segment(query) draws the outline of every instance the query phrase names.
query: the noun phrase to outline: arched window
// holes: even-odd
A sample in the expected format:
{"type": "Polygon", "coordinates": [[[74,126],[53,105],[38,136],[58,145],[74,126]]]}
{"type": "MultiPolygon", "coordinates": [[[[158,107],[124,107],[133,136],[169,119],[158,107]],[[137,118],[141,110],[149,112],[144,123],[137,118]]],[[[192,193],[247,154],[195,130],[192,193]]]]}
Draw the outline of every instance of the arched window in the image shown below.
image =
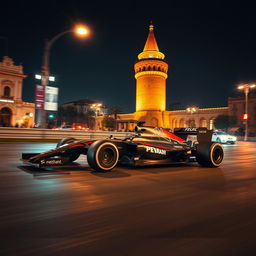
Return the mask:
{"type": "Polygon", "coordinates": [[[151,119],[151,125],[155,127],[159,126],[158,125],[158,119],[154,117],[151,119]]]}
{"type": "Polygon", "coordinates": [[[10,109],[6,107],[5,107],[1,109],[0,112],[0,126],[7,127],[11,125],[12,113],[11,109],[10,109]]]}
{"type": "Polygon", "coordinates": [[[179,124],[179,128],[185,128],[185,120],[184,119],[180,119],[179,124]]]}
{"type": "Polygon", "coordinates": [[[192,127],[190,128],[196,127],[196,123],[194,119],[192,118],[191,118],[187,120],[187,127],[192,127]]]}
{"type": "Polygon", "coordinates": [[[204,127],[207,128],[207,123],[206,119],[202,117],[200,120],[200,127],[204,127]]]}
{"type": "Polygon", "coordinates": [[[209,124],[209,128],[210,130],[214,129],[214,119],[215,119],[213,116],[211,119],[210,117],[209,124]]]}
{"type": "Polygon", "coordinates": [[[158,67],[158,71],[161,71],[161,67],[158,67]]]}
{"type": "Polygon", "coordinates": [[[145,71],[146,69],[146,67],[144,65],[142,71],[145,71]]]}
{"type": "Polygon", "coordinates": [[[154,72],[156,69],[156,67],[154,65],[153,68],[154,72]]]}
{"type": "Polygon", "coordinates": [[[173,129],[177,128],[177,119],[173,119],[172,122],[172,127],[173,129]]]}
{"type": "Polygon", "coordinates": [[[10,95],[10,87],[9,86],[5,86],[4,89],[4,96],[9,97],[10,95]]]}
{"type": "Polygon", "coordinates": [[[148,66],[148,71],[152,70],[151,69],[151,66],[148,66]]]}

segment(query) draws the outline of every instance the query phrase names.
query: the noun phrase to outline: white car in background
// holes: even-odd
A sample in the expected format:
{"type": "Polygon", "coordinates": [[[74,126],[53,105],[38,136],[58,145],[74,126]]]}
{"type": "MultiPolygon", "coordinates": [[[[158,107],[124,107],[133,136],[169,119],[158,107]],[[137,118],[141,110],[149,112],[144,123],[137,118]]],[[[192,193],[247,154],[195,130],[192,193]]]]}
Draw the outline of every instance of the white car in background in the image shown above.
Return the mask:
{"type": "Polygon", "coordinates": [[[237,137],[229,134],[225,132],[219,131],[214,131],[212,137],[212,141],[215,142],[221,143],[225,144],[223,143],[235,144],[237,140],[237,137]]]}

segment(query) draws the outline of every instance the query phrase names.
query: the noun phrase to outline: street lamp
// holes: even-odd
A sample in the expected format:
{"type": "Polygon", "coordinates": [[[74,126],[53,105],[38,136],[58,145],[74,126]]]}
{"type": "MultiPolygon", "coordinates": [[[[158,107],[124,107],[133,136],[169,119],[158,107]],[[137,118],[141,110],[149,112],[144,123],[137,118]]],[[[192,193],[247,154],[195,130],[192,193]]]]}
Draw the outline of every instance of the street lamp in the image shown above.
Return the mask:
{"type": "MultiPolygon", "coordinates": [[[[189,107],[185,110],[189,113],[190,113],[191,117],[192,115],[192,114],[196,112],[198,108],[196,107],[189,107]]],[[[189,125],[190,126],[191,126],[191,121],[193,120],[190,120],[189,125]]],[[[196,125],[194,123],[192,125],[196,125]]]]}
{"type": "Polygon", "coordinates": [[[93,104],[92,103],[91,108],[94,109],[95,115],[96,118],[98,115],[98,111],[101,109],[102,105],[101,103],[95,103],[97,104],[93,104]]]}
{"type": "MultiPolygon", "coordinates": [[[[90,32],[88,28],[84,26],[80,25],[78,25],[73,28],[75,29],[65,31],[60,33],[55,36],[50,40],[46,40],[45,42],[45,46],[44,50],[42,68],[41,75],[37,76],[38,79],[41,79],[41,85],[45,95],[45,90],[49,80],[53,82],[54,78],[50,76],[49,62],[50,52],[52,46],[54,42],[64,35],[68,33],[74,33],[78,36],[83,38],[88,36],[90,32]]],[[[45,102],[45,97],[43,100],[43,104],[42,109],[36,109],[36,123],[39,127],[46,128],[46,113],[44,104],[45,102]]]]}
{"type": "Polygon", "coordinates": [[[250,89],[254,89],[256,86],[255,84],[242,84],[237,87],[237,89],[242,90],[244,91],[245,95],[245,112],[244,114],[247,118],[245,121],[244,119],[245,123],[245,130],[244,141],[247,141],[248,136],[248,97],[249,91],[250,89]]]}
{"type": "Polygon", "coordinates": [[[95,113],[95,126],[94,124],[96,130],[97,126],[97,123],[96,125],[98,113],[100,110],[102,106],[102,104],[100,103],[96,103],[91,105],[91,110],[92,108],[95,113]]]}

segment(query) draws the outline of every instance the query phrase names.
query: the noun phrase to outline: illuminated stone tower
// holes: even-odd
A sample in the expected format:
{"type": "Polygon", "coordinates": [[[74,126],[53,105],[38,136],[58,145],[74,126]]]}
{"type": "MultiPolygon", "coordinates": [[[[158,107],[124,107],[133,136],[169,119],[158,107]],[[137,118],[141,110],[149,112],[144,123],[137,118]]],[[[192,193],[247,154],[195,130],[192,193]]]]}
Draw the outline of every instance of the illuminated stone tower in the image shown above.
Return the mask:
{"type": "Polygon", "coordinates": [[[149,32],[146,43],[142,52],[138,56],[138,60],[134,66],[135,71],[136,87],[136,111],[135,116],[137,120],[146,121],[147,125],[159,126],[163,126],[163,113],[166,109],[166,81],[168,68],[168,64],[164,60],[165,55],[160,52],[154,35],[152,23],[149,27],[149,32]]]}

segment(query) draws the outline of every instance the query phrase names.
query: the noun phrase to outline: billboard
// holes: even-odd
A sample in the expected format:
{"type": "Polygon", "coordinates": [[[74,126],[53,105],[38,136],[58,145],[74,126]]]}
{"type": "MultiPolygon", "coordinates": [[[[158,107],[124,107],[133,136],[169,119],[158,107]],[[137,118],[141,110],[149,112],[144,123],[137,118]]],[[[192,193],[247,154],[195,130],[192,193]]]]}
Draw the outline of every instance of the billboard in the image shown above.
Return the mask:
{"type": "Polygon", "coordinates": [[[35,96],[35,109],[44,109],[44,97],[45,99],[44,87],[41,85],[36,85],[35,96]]]}
{"type": "Polygon", "coordinates": [[[46,85],[45,96],[45,110],[53,111],[57,111],[58,107],[58,89],[57,87],[47,86],[46,85]]]}

